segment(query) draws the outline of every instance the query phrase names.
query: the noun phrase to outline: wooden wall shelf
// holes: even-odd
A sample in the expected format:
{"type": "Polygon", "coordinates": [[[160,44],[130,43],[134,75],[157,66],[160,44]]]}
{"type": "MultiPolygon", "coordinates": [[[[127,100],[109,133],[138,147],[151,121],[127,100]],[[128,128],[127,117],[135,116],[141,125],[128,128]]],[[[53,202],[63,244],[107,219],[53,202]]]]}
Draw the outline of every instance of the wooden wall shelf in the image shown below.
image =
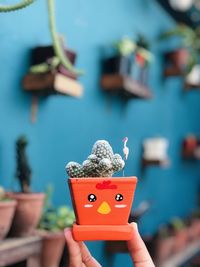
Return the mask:
{"type": "Polygon", "coordinates": [[[132,97],[139,98],[148,99],[152,97],[152,93],[151,92],[147,86],[140,83],[133,79],[132,77],[120,75],[118,74],[105,74],[104,76],[103,74],[101,81],[101,85],[105,90],[106,91],[115,92],[113,91],[118,91],[122,93],[128,97],[132,97]]]}
{"type": "Polygon", "coordinates": [[[0,267],[2,267],[20,262],[27,260],[26,261],[26,266],[29,267],[42,267],[40,263],[40,255],[42,247],[42,238],[37,236],[31,236],[33,237],[15,238],[9,238],[5,240],[0,241],[0,267]]]}
{"type": "Polygon", "coordinates": [[[152,160],[142,159],[142,169],[143,169],[150,166],[156,166],[165,167],[169,165],[169,161],[168,159],[164,160],[152,160]]]}
{"type": "Polygon", "coordinates": [[[35,74],[29,73],[24,77],[23,82],[23,86],[26,91],[34,93],[45,94],[45,95],[52,94],[60,94],[69,95],[75,97],[81,97],[83,93],[83,88],[81,84],[78,81],[71,78],[65,76],[59,73],[55,73],[47,72],[48,73],[39,74],[35,74]]]}

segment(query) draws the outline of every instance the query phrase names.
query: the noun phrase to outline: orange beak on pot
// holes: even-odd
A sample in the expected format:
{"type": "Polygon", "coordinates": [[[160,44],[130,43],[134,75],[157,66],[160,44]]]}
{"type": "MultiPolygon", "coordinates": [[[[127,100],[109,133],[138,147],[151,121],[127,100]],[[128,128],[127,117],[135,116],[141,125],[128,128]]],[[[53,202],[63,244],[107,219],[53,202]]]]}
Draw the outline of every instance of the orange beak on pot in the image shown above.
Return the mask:
{"type": "Polygon", "coordinates": [[[103,201],[99,207],[97,211],[98,211],[98,213],[105,215],[110,213],[111,211],[111,209],[108,203],[104,201],[103,201]]]}

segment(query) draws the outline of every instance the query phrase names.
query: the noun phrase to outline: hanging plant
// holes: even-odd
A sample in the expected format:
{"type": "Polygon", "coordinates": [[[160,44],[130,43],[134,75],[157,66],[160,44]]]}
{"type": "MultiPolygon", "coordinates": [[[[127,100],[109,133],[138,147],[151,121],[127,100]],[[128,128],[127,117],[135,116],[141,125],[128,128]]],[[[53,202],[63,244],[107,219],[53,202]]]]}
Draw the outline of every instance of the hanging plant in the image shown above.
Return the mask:
{"type": "Polygon", "coordinates": [[[161,34],[160,36],[160,40],[167,40],[176,37],[180,38],[181,44],[181,48],[178,49],[170,52],[166,54],[166,58],[175,69],[177,69],[176,73],[179,74],[187,75],[192,70],[195,65],[199,63],[200,49],[200,44],[199,40],[200,36],[200,28],[198,27],[194,28],[194,29],[188,26],[183,24],[178,24],[180,25],[177,25],[172,29],[161,34]]]}
{"type": "Polygon", "coordinates": [[[33,3],[36,0],[23,0],[19,2],[19,3],[11,5],[0,5],[0,12],[7,12],[14,11],[25,8],[26,7],[33,3]]]}
{"type": "MultiPolygon", "coordinates": [[[[73,73],[78,76],[79,75],[83,74],[83,71],[77,70],[71,63],[69,59],[65,53],[60,39],[58,34],[56,31],[55,15],[54,0],[47,0],[48,2],[49,25],[55,54],[59,61],[65,68],[73,73]]],[[[29,5],[33,3],[36,0],[24,0],[16,4],[10,5],[0,5],[0,12],[6,12],[15,11],[24,8],[29,5]]]]}

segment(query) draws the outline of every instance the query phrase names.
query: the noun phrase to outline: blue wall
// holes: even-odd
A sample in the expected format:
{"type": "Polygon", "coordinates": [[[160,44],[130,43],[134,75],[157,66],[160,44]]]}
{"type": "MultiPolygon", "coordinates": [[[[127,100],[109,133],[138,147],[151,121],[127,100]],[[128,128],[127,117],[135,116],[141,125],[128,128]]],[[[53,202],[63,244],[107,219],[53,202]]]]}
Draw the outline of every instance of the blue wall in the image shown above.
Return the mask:
{"type": "MultiPolygon", "coordinates": [[[[171,27],[174,23],[154,1],[142,0],[117,0],[85,1],[81,0],[69,1],[59,0],[57,4],[57,22],[59,31],[67,36],[67,42],[69,46],[77,51],[79,55],[77,65],[86,70],[86,75],[80,78],[86,90],[83,98],[79,100],[62,96],[54,96],[40,101],[39,107],[38,120],[36,124],[30,124],[30,114],[31,98],[22,91],[20,84],[21,79],[28,69],[30,48],[38,45],[50,43],[47,14],[46,1],[38,1],[30,7],[22,11],[10,14],[0,14],[0,136],[0,182],[9,189],[13,183],[13,178],[15,171],[15,155],[14,142],[21,133],[26,133],[30,141],[28,152],[33,171],[33,189],[39,191],[45,189],[46,184],[55,183],[55,193],[54,200],[56,204],[70,203],[69,192],[66,185],[65,165],[69,160],[83,161],[90,152],[92,144],[98,139],[106,139],[110,141],[115,151],[121,153],[122,147],[121,139],[125,136],[129,137],[130,158],[127,163],[126,175],[136,175],[140,177],[136,195],[135,206],[146,198],[153,201],[153,208],[144,218],[141,223],[140,228],[143,233],[149,233],[155,231],[157,226],[175,215],[185,216],[195,207],[196,203],[200,167],[195,163],[183,164],[180,155],[180,146],[182,138],[189,132],[199,133],[200,96],[198,92],[193,92],[183,95],[182,90],[182,84],[180,79],[170,79],[163,83],[161,76],[162,72],[161,51],[156,39],[160,31],[171,27]],[[155,58],[150,71],[150,85],[155,97],[150,101],[135,100],[129,101],[126,105],[116,98],[109,100],[101,91],[99,86],[100,70],[100,62],[102,55],[102,48],[125,35],[134,36],[139,32],[144,33],[154,44],[152,48],[155,54],[155,58]],[[142,178],[140,170],[141,144],[143,139],[155,135],[162,135],[168,138],[170,142],[169,155],[171,159],[171,167],[165,170],[155,167],[150,167],[142,178]]],[[[88,244],[96,257],[105,265],[101,242],[88,244]]],[[[128,257],[119,255],[117,259],[115,266],[122,266],[122,260],[125,266],[132,266],[128,257]]]]}

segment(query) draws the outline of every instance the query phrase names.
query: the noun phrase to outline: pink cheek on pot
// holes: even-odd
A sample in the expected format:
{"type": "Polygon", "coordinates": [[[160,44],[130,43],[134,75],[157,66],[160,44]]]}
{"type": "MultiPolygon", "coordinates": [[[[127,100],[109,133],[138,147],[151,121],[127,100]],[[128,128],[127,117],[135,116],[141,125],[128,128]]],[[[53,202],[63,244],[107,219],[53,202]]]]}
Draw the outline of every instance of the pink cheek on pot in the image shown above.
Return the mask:
{"type": "Polygon", "coordinates": [[[85,204],[84,207],[87,208],[92,208],[94,206],[91,204],[85,204]]]}
{"type": "Polygon", "coordinates": [[[117,208],[124,208],[128,206],[125,204],[118,204],[114,206],[117,208]]]}

